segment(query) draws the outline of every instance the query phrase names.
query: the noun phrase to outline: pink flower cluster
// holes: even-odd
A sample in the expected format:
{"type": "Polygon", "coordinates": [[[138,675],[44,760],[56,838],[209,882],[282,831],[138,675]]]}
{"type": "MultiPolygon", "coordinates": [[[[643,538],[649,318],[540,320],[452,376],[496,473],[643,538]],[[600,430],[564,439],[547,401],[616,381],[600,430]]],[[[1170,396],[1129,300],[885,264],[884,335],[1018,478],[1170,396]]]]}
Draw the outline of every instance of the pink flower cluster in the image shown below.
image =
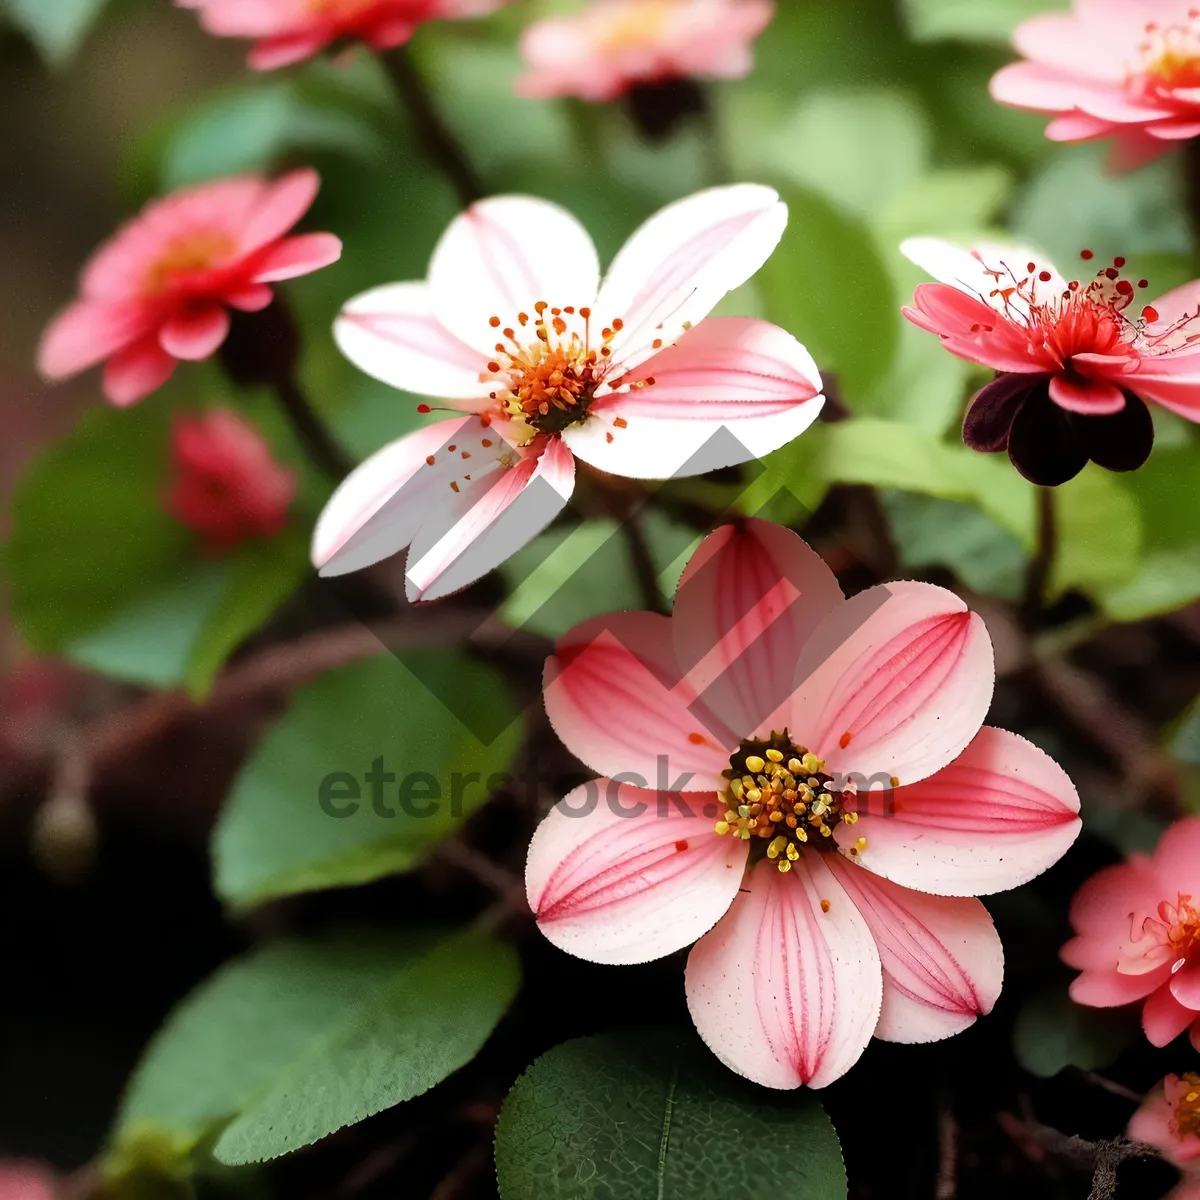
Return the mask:
{"type": "Polygon", "coordinates": [[[1188,1073],[1182,1076],[1169,1074],[1148,1097],[1128,1124],[1128,1136],[1132,1139],[1158,1148],[1166,1159],[1180,1168],[1184,1179],[1164,1200],[1200,1200],[1200,1074],[1188,1073]]]}

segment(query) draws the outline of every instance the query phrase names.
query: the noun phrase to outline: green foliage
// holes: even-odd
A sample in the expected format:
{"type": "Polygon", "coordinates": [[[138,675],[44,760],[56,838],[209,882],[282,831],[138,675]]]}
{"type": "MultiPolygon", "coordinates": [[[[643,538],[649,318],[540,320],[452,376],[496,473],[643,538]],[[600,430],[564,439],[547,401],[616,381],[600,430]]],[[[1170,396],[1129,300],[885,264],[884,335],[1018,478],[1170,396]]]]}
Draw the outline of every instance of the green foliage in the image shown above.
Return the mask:
{"type": "Polygon", "coordinates": [[[134,1158],[133,1148],[151,1138],[175,1147],[179,1159],[216,1138],[215,1156],[228,1164],[275,1158],[428,1090],[475,1056],[507,1008],[518,985],[518,965],[512,949],[474,932],[437,937],[429,933],[393,938],[357,934],[319,941],[276,943],[226,965],[179,1006],[153,1041],[130,1083],[112,1138],[111,1162],[134,1158]]]}
{"type": "Polygon", "coordinates": [[[216,890],[227,901],[241,908],[292,893],[358,884],[414,867],[498,786],[490,780],[509,766],[520,737],[520,725],[500,674],[453,651],[422,650],[396,659],[381,649],[379,657],[330,672],[294,693],[289,710],[266,737],[239,775],[214,836],[216,890]],[[379,786],[379,800],[364,777],[378,759],[397,778],[379,786]],[[472,731],[492,723],[504,730],[488,744],[472,731]],[[325,782],[341,772],[355,780],[358,794],[346,783],[325,782]],[[438,691],[433,695],[421,679],[436,680],[438,691]],[[340,818],[326,810],[353,810],[340,818]]]}
{"type": "Polygon", "coordinates": [[[1090,464],[1079,476],[1054,491],[1058,528],[1058,547],[1050,582],[1050,593],[1059,594],[1073,588],[1095,593],[1119,586],[1132,578],[1138,569],[1141,546],[1142,527],[1137,505],[1117,475],[1090,464]]]}
{"type": "Polygon", "coordinates": [[[1136,1016],[1127,1012],[1090,1008],[1073,1003],[1062,986],[1042,991],[1025,1004],[1018,1017],[1013,1036],[1014,1050],[1022,1066],[1031,1073],[1046,1078],[1052,1077],[1068,1066],[1088,1070],[1108,1066],[1139,1033],[1136,1016]]]}
{"type": "Polygon", "coordinates": [[[1005,41],[1022,20],[1046,11],[1046,0],[902,0],[902,5],[912,37],[919,40],[934,40],[953,38],[969,41],[1005,41]]]}
{"type": "Polygon", "coordinates": [[[505,1103],[496,1129],[496,1161],[501,1200],[691,1200],[695,1197],[753,1200],[766,1195],[803,1196],[805,1200],[846,1200],[847,1184],[837,1137],[819,1104],[809,1094],[779,1095],[752,1087],[714,1062],[693,1036],[667,1033],[611,1035],[579,1039],[560,1045],[537,1060],[515,1084],[505,1103]]]}
{"type": "Polygon", "coordinates": [[[3,0],[3,8],[9,18],[34,44],[44,59],[54,67],[63,67],[75,54],[107,4],[109,0],[3,0]]]}

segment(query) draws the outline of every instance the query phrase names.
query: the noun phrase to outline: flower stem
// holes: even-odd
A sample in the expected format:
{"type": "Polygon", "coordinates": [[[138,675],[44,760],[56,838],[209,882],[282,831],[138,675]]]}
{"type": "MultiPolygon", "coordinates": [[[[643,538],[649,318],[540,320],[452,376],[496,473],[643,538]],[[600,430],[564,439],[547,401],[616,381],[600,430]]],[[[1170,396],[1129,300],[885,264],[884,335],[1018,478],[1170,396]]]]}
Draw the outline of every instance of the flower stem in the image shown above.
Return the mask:
{"type": "Polygon", "coordinates": [[[340,482],[354,469],[354,464],[317,415],[293,376],[287,376],[274,383],[273,390],[297,437],[310,459],[324,472],[340,482]]]}
{"type": "Polygon", "coordinates": [[[411,116],[419,142],[431,162],[439,168],[453,186],[463,206],[467,207],[482,198],[485,192],[479,177],[458,140],[438,110],[428,88],[415,67],[407,47],[401,46],[382,56],[382,62],[397,92],[411,116]]]}
{"type": "Polygon", "coordinates": [[[1021,609],[1022,620],[1026,627],[1032,629],[1040,624],[1044,608],[1047,588],[1057,553],[1058,535],[1055,492],[1053,488],[1039,487],[1037,491],[1037,538],[1035,555],[1030,562],[1021,609]]]}
{"type": "Polygon", "coordinates": [[[665,609],[657,572],[639,515],[636,511],[630,511],[619,518],[631,565],[646,610],[662,614],[665,609]]]}
{"type": "Polygon", "coordinates": [[[1200,138],[1191,138],[1184,143],[1182,155],[1186,194],[1186,204],[1193,236],[1193,259],[1200,258],[1200,138]]]}

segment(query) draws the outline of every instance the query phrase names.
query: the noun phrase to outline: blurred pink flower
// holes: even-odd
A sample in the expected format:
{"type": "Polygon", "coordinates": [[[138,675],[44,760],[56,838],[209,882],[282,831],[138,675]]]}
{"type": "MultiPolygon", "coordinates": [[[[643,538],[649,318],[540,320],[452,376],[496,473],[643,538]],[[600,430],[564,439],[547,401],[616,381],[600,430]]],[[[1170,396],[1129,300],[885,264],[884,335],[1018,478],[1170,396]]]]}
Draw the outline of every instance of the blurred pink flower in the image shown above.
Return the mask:
{"type": "Polygon", "coordinates": [[[275,536],[286,524],[288,507],[295,495],[297,484],[295,473],[274,462],[269,445],[249,422],[231,410],[217,409],[198,416],[180,416],[173,425],[171,445],[171,476],[166,503],[167,510],[184,525],[201,535],[206,553],[221,554],[247,539],[275,536]]]}
{"type": "Polygon", "coordinates": [[[1070,919],[1077,935],[1062,948],[1062,960],[1083,972],[1072,983],[1071,996],[1079,1004],[1108,1008],[1145,999],[1142,1027],[1151,1043],[1163,1047],[1190,1027],[1193,1045],[1200,1049],[1200,817],[1176,822],[1162,837],[1152,857],[1136,853],[1127,862],[1100,871],[1082,887],[1073,900],[1070,919]]]}
{"type": "Polygon", "coordinates": [[[705,317],[721,298],[755,273],[775,248],[787,221],[786,207],[767,186],[739,185],[704,191],[669,206],[648,220],[619,252],[601,286],[598,255],[588,234],[570,213],[546,201],[513,195],[481,201],[456,218],[434,251],[427,282],[379,287],[349,302],[334,327],[341,350],[368,374],[408,391],[446,398],[448,407],[473,414],[433,423],[383,448],[348,477],[329,502],[314,533],[313,560],[324,576],[358,570],[408,547],[407,586],[411,600],[432,600],[463,588],[506,559],[553,520],[573,494],[576,458],[615,475],[653,479],[700,473],[766,454],[804,432],[821,410],[820,377],[810,355],[790,334],[761,320],[705,317]]]}
{"type": "Polygon", "coordinates": [[[530,97],[573,95],[591,101],[609,101],[638,84],[658,83],[681,78],[741,78],[753,68],[752,42],[764,31],[773,16],[774,0],[594,0],[577,16],[548,19],[531,24],[522,37],[521,49],[528,71],[517,81],[517,92],[530,97]]]}
{"type": "Polygon", "coordinates": [[[996,370],[997,378],[974,397],[963,426],[964,442],[981,451],[1007,450],[1018,471],[1035,483],[1054,486],[1074,477],[1090,459],[1112,471],[1140,468],[1151,452],[1154,430],[1145,402],[1154,401],[1192,421],[1200,421],[1200,280],[1178,288],[1150,304],[1134,305],[1137,291],[1149,285],[1121,277],[1126,260],[1119,258],[1085,282],[1065,280],[1052,265],[1026,249],[983,246],[967,251],[930,237],[905,241],[904,254],[941,282],[920,285],[904,315],[917,326],[939,336],[949,353],[996,370]]]}
{"type": "Polygon", "coordinates": [[[1047,13],[1022,22],[1013,34],[1014,45],[1026,60],[1003,68],[991,80],[991,96],[1004,104],[1056,115],[1047,128],[1047,136],[1057,142],[1117,138],[1117,164],[1133,167],[1170,149],[1177,141],[1200,135],[1200,9],[1195,0],[1075,0],[1073,13],[1047,13]]]}
{"type": "Polygon", "coordinates": [[[984,624],[951,592],[920,582],[891,583],[846,599],[825,563],[796,534],[762,520],[722,527],[702,543],[684,571],[671,618],[646,612],[618,613],[583,623],[561,638],[545,670],[545,706],[555,730],[571,752],[605,778],[576,790],[557,805],[534,834],[526,871],[528,899],[542,931],[557,947],[590,961],[623,965],[657,959],[694,943],[685,972],[687,999],[696,1027],[713,1052],[734,1070],[770,1088],[823,1087],[852,1067],[871,1037],[914,1044],[950,1037],[990,1011],[1002,987],[1003,951],[986,909],[974,896],[1015,888],[1055,863],[1079,834],[1078,797],[1066,774],[1043,752],[1014,734],[982,725],[994,690],[993,650],[984,624]]]}
{"type": "Polygon", "coordinates": [[[55,1200],[55,1182],[53,1172],[39,1163],[12,1159],[0,1161],[0,1200],[55,1200]]]}
{"type": "Polygon", "coordinates": [[[1148,1095],[1130,1121],[1127,1132],[1131,1139],[1157,1147],[1165,1158],[1183,1171],[1184,1179],[1164,1200],[1200,1200],[1200,1079],[1200,1075],[1189,1073],[1182,1076],[1169,1075],[1148,1095]]]}
{"type": "Polygon", "coordinates": [[[501,6],[507,0],[174,0],[179,7],[197,9],[204,29],[215,36],[257,39],[248,59],[251,66],[260,70],[271,70],[311,58],[335,42],[347,40],[361,41],[381,50],[406,43],[420,24],[433,19],[477,17],[501,6]]]}
{"type": "Polygon", "coordinates": [[[342,243],[328,232],[285,236],[310,208],[320,184],[316,172],[303,168],[274,182],[239,176],[188,188],[151,203],[93,255],[81,274],[82,297],[55,318],[43,336],[38,366],[47,379],[64,379],[104,361],[104,392],[112,403],[123,407],[137,402],[169,380],[178,360],[201,360],[213,354],[225,340],[230,321],[226,306],[249,312],[265,308],[274,298],[270,284],[312,272],[339,259],[342,243]]]}

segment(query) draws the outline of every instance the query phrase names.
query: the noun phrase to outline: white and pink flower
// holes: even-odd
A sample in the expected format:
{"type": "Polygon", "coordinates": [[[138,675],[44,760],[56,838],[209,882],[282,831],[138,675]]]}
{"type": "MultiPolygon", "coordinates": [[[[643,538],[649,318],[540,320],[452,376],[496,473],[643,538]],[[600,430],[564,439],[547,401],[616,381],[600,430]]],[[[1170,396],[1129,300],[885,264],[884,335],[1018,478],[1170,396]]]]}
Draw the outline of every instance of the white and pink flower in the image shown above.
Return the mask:
{"type": "Polygon", "coordinates": [[[307,274],[338,260],[341,241],[329,232],[287,236],[312,205],[320,185],[316,171],[301,168],[273,182],[253,177],[235,177],[187,188],[153,202],[96,252],[81,274],[81,298],[60,314],[45,332],[39,352],[39,369],[50,380],[64,379],[104,362],[104,393],[115,406],[132,405],[167,382],[180,360],[202,360],[217,352],[230,329],[229,308],[253,313],[271,305],[274,283],[307,274]]]}
{"type": "Polygon", "coordinates": [[[419,25],[429,20],[467,18],[482,15],[500,7],[506,0],[174,0],[179,7],[197,9],[204,29],[215,36],[256,39],[249,57],[250,67],[266,71],[309,59],[339,41],[358,41],[382,50],[406,43],[419,25]]]}
{"type": "Polygon", "coordinates": [[[578,15],[537,21],[526,30],[520,43],[527,70],[517,83],[517,93],[532,97],[572,95],[590,101],[609,101],[642,84],[658,84],[680,79],[741,78],[753,68],[752,44],[770,23],[774,10],[773,0],[594,0],[578,15]]]}
{"type": "Polygon", "coordinates": [[[1184,1178],[1163,1200],[1200,1200],[1200,1075],[1192,1072],[1181,1075],[1169,1075],[1148,1095],[1130,1121],[1127,1132],[1131,1139],[1156,1147],[1166,1159],[1180,1169],[1184,1178]]]}
{"type": "Polygon", "coordinates": [[[980,246],[968,251],[930,237],[905,241],[901,251],[940,282],[920,285],[903,314],[917,326],[940,337],[947,352],[996,371],[998,376],[975,396],[964,421],[963,438],[970,447],[987,452],[1006,450],[1017,469],[1033,482],[1053,487],[1075,476],[1090,460],[1112,471],[1140,468],[1152,450],[1154,430],[1146,401],[1157,403],[1192,421],[1200,421],[1200,280],[1183,286],[1147,304],[1136,299],[1149,281],[1123,278],[1125,260],[1119,257],[1085,281],[1064,279],[1053,266],[1027,249],[980,246]]]}
{"type": "Polygon", "coordinates": [[[603,778],[565,797],[536,830],[527,861],[527,896],[543,933],[558,947],[593,962],[627,965],[662,957],[692,944],[685,986],[693,1020],[706,1043],[732,1069],[768,1087],[825,1086],[853,1066],[872,1036],[912,1044],[956,1035],[992,1008],[1002,986],[1003,950],[979,895],[1016,887],[1055,863],[1079,834],[1078,797],[1067,775],[1043,752],[1014,734],[982,725],[995,683],[992,648],[985,626],[954,594],[929,584],[902,581],[845,599],[831,571],[794,533],[752,519],[714,532],[685,569],[671,618],[644,612],[614,614],[585,623],[562,637],[544,675],[547,713],[567,748],[603,778]]]}
{"type": "Polygon", "coordinates": [[[364,568],[409,546],[406,570],[409,598],[430,601],[464,587],[489,571],[549,524],[573,494],[576,458],[604,472],[649,480],[701,473],[769,453],[806,430],[822,408],[821,379],[808,351],[788,333],[761,320],[707,317],[720,298],[754,274],[774,249],[786,224],[787,209],[769,187],[739,185],[705,191],[669,206],[647,221],[620,251],[603,281],[594,243],[573,216],[550,202],[522,196],[497,197],[475,204],[453,222],[434,252],[427,281],[379,287],[347,303],[334,332],[346,357],[375,377],[468,414],[429,425],[381,449],[347,478],[326,507],[315,530],[312,559],[324,576],[364,568]]]}
{"type": "Polygon", "coordinates": [[[1037,15],[1017,26],[1012,41],[1025,60],[1002,68],[991,80],[992,97],[1011,106],[1054,115],[1045,133],[1052,140],[1070,142],[1114,138],[1118,165],[1136,166],[1200,134],[1200,7],[1195,0],[1074,0],[1073,12],[1037,15]]]}

